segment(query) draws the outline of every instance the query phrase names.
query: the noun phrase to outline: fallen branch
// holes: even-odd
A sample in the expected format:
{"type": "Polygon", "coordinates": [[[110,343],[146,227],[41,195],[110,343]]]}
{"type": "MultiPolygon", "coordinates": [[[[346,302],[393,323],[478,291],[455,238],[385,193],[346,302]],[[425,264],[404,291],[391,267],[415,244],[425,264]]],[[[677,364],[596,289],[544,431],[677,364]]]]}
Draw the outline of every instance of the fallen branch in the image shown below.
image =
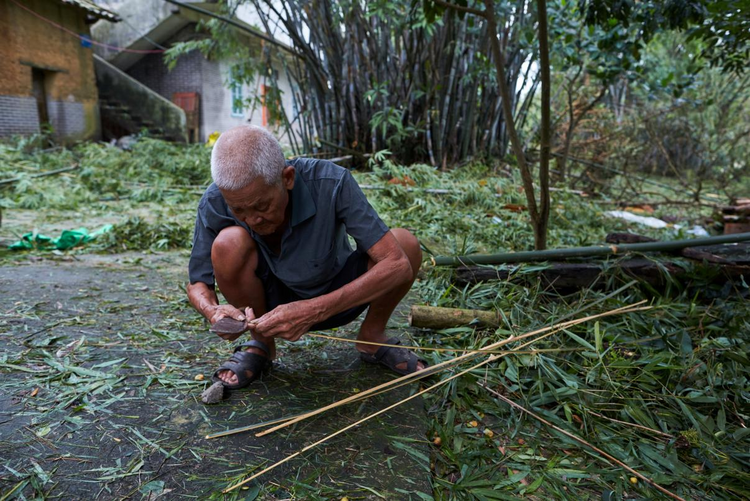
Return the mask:
{"type": "Polygon", "coordinates": [[[491,389],[482,383],[477,384],[496,397],[513,407],[527,414],[553,429],[578,442],[583,445],[588,447],[596,452],[608,460],[620,466],[644,481],[651,485],[664,494],[674,499],[685,501],[685,499],[660,486],[650,479],[627,465],[621,461],[579,437],[561,428],[556,426],[533,412],[518,404],[499,393],[491,389]]]}
{"type": "MultiPolygon", "coordinates": [[[[78,169],[80,165],[76,164],[75,165],[63,168],[45,172],[31,175],[27,176],[27,178],[38,178],[50,176],[78,169]]],[[[24,177],[17,177],[15,178],[11,178],[0,180],[0,186],[5,185],[12,184],[20,181],[24,179],[24,177]]]]}

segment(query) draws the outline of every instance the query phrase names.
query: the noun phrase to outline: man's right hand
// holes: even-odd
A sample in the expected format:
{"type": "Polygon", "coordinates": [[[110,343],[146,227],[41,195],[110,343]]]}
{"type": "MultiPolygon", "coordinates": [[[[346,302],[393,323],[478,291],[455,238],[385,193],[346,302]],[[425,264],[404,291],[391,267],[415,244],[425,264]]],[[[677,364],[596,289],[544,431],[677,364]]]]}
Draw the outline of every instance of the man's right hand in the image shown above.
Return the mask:
{"type": "MultiPolygon", "coordinates": [[[[255,319],[252,309],[248,308],[245,312],[227,304],[213,306],[205,313],[212,326],[220,319],[228,317],[241,321],[251,320],[255,319]]],[[[233,341],[238,338],[243,333],[231,334],[216,333],[222,338],[229,341],[233,341]]]]}

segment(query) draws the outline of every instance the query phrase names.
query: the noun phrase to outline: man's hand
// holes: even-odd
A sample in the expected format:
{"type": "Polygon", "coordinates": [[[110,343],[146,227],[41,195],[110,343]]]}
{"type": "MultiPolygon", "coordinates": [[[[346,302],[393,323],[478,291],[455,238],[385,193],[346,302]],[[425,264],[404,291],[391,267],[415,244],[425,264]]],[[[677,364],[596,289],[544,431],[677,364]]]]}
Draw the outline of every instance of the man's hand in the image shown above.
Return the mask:
{"type": "MultiPolygon", "coordinates": [[[[244,312],[228,304],[226,305],[216,305],[212,307],[206,312],[208,320],[213,325],[222,318],[229,317],[239,321],[254,320],[255,318],[252,308],[247,308],[244,312]]],[[[228,341],[234,341],[235,339],[239,338],[242,333],[233,334],[217,333],[217,335],[228,341]]]]}
{"type": "Polygon", "coordinates": [[[312,300],[302,300],[291,303],[279,305],[271,311],[257,319],[247,321],[249,328],[255,333],[267,338],[279,337],[294,342],[301,338],[317,321],[318,310],[312,300]]]}

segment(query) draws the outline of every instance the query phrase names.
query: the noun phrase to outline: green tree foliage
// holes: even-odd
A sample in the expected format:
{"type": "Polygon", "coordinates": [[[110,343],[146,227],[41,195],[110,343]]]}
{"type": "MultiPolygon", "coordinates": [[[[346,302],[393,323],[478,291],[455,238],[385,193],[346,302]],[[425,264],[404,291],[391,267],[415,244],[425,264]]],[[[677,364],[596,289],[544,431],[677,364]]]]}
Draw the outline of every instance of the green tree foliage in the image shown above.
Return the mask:
{"type": "Polygon", "coordinates": [[[719,66],[726,71],[741,73],[745,70],[750,59],[750,6],[746,0],[672,0],[658,1],[608,0],[579,0],[581,9],[585,11],[587,24],[618,28],[608,40],[603,40],[600,46],[606,50],[611,50],[626,39],[630,39],[628,45],[631,52],[636,55],[655,35],[664,30],[686,30],[690,39],[703,41],[703,55],[712,65],[719,66]]]}

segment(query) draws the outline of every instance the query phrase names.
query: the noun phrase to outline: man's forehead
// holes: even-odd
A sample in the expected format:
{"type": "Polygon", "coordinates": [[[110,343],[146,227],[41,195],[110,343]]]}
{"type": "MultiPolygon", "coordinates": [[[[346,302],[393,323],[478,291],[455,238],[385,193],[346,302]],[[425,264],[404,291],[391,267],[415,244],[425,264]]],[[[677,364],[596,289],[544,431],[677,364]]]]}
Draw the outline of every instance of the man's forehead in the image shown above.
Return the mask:
{"type": "Polygon", "coordinates": [[[265,189],[247,189],[236,191],[226,191],[220,190],[225,200],[230,206],[243,207],[261,204],[273,198],[273,190],[266,186],[265,189]]]}

